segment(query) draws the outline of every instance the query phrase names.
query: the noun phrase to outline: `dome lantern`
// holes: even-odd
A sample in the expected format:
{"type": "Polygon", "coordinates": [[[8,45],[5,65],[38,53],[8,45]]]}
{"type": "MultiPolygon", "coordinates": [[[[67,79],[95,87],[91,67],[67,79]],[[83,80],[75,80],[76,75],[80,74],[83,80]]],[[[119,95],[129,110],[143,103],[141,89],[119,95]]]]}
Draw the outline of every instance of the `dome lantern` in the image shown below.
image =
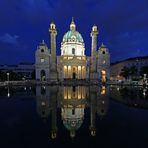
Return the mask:
{"type": "Polygon", "coordinates": [[[76,30],[76,26],[74,22],[74,18],[72,16],[72,21],[70,25],[70,29],[71,31],[75,31],[76,30]]]}

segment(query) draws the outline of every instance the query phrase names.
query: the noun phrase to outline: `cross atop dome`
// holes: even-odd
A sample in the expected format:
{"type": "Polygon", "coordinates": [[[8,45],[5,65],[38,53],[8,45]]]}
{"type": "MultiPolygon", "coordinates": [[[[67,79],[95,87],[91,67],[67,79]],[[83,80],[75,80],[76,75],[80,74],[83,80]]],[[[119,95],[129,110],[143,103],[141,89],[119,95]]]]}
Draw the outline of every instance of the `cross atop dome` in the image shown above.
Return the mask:
{"type": "Polygon", "coordinates": [[[74,24],[74,17],[72,17],[72,21],[74,24]]]}
{"type": "Polygon", "coordinates": [[[70,30],[72,31],[76,31],[76,27],[73,16],[72,19],[72,21],[70,25],[70,30]]]}
{"type": "Polygon", "coordinates": [[[46,41],[42,40],[42,44],[45,44],[45,42],[46,41]]]}

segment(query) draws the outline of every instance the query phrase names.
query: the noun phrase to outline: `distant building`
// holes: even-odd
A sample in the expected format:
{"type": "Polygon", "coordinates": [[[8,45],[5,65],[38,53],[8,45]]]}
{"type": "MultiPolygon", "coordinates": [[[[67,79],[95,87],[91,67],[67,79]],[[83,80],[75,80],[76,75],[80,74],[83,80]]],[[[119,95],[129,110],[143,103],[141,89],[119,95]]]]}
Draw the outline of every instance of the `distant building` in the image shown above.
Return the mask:
{"type": "Polygon", "coordinates": [[[102,44],[98,51],[97,48],[97,39],[98,31],[97,26],[93,25],[91,32],[92,43],[91,52],[91,57],[86,56],[85,53],[85,46],[84,41],[81,34],[76,30],[76,26],[74,22],[74,20],[73,19],[70,25],[70,31],[66,32],[61,43],[61,55],[59,56],[56,55],[56,38],[57,32],[56,27],[54,23],[51,23],[49,28],[50,38],[50,45],[51,45],[50,49],[49,49],[44,41],[41,42],[37,48],[35,55],[36,60],[35,64],[36,74],[36,79],[42,81],[58,80],[62,81],[68,79],[84,79],[99,80],[104,82],[110,79],[110,55],[108,50],[106,46],[102,44]]]}
{"type": "Polygon", "coordinates": [[[0,71],[7,72],[8,71],[12,71],[18,74],[19,74],[23,75],[26,79],[30,79],[32,77],[32,73],[35,69],[35,68],[34,64],[30,63],[21,63],[17,65],[0,65],[0,71]]]}
{"type": "Polygon", "coordinates": [[[114,80],[121,80],[125,79],[121,76],[120,77],[121,70],[125,67],[132,68],[130,67],[135,66],[138,71],[137,75],[141,75],[140,74],[141,67],[148,66],[148,56],[143,56],[145,57],[139,57],[131,58],[118,62],[111,64],[111,78],[109,79],[114,80]]]}

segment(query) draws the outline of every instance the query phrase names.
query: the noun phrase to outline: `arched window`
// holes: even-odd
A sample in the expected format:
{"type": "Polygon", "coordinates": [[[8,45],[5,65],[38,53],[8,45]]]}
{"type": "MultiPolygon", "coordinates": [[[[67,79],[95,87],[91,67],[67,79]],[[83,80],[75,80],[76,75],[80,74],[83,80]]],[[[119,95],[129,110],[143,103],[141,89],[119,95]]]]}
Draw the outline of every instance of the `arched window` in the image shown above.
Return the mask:
{"type": "Polygon", "coordinates": [[[44,49],[41,49],[42,54],[44,51],[44,49]]]}
{"type": "Polygon", "coordinates": [[[102,54],[105,54],[105,51],[103,51],[102,54]]]}
{"type": "Polygon", "coordinates": [[[76,70],[75,66],[74,68],[73,66],[73,72],[77,71],[76,70]]]}
{"type": "Polygon", "coordinates": [[[75,109],[72,109],[72,115],[76,114],[75,113],[75,109]]]}
{"type": "Polygon", "coordinates": [[[75,55],[75,48],[72,48],[72,54],[75,55]]]}

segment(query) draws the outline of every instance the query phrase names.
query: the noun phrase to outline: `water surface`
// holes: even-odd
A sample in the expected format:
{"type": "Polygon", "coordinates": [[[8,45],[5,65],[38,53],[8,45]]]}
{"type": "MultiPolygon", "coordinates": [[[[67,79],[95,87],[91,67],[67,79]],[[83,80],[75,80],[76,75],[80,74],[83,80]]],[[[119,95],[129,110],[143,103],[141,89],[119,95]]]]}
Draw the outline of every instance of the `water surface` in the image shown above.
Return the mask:
{"type": "Polygon", "coordinates": [[[148,147],[148,92],[147,88],[137,87],[118,87],[112,86],[108,87],[104,86],[92,86],[88,87],[84,86],[38,86],[36,87],[24,87],[0,88],[0,147],[4,148],[11,147],[19,148],[28,147],[40,147],[44,148],[55,147],[102,147],[148,147]]]}

